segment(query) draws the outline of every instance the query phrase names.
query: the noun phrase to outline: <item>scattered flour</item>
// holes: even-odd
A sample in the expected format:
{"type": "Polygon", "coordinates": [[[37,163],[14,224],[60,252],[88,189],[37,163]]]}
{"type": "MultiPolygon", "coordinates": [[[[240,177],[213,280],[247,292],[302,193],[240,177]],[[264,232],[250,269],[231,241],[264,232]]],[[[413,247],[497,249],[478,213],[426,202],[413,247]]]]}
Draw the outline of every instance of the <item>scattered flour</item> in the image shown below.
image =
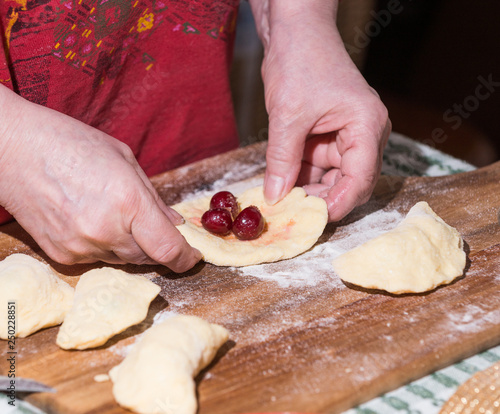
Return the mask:
{"type": "Polygon", "coordinates": [[[341,287],[341,282],[337,277],[333,277],[333,271],[331,263],[333,259],[349,250],[394,228],[404,217],[397,211],[385,211],[379,210],[348,226],[348,230],[339,228],[326,242],[320,242],[307,252],[292,259],[280,262],[250,266],[236,269],[241,276],[252,276],[261,279],[276,282],[279,286],[284,288],[291,287],[314,286],[321,282],[329,280],[341,287]]]}
{"type": "Polygon", "coordinates": [[[326,242],[322,244],[318,244],[309,251],[295,258],[281,262],[249,266],[241,268],[235,269],[240,275],[257,277],[264,280],[276,282],[279,286],[285,288],[290,287],[313,286],[326,279],[326,275],[332,272],[331,259],[340,253],[333,243],[326,242]]]}
{"type": "Polygon", "coordinates": [[[112,346],[108,348],[108,350],[116,355],[123,356],[121,357],[126,357],[134,346],[137,341],[141,338],[143,334],[139,334],[133,337],[133,342],[124,346],[121,341],[112,346]]]}
{"type": "Polygon", "coordinates": [[[498,304],[498,299],[491,301],[493,305],[489,304],[488,305],[489,310],[485,310],[480,306],[472,304],[467,305],[459,311],[455,311],[454,313],[447,313],[447,316],[454,330],[460,333],[482,332],[483,325],[498,324],[500,321],[500,309],[496,308],[493,312],[491,308],[498,304]]]}
{"type": "MultiPolygon", "coordinates": [[[[263,185],[263,174],[243,181],[240,181],[235,183],[229,184],[232,180],[233,172],[227,172],[223,177],[216,181],[211,185],[210,189],[200,191],[192,193],[186,196],[182,201],[187,201],[199,198],[213,195],[217,192],[222,190],[231,192],[237,196],[247,190],[258,186],[263,185]]],[[[257,164],[255,170],[258,171],[263,167],[257,164]]]]}
{"type": "Polygon", "coordinates": [[[177,313],[169,310],[164,309],[156,314],[153,320],[153,326],[155,326],[172,317],[176,315],[177,315],[177,313]]]}
{"type": "Polygon", "coordinates": [[[216,191],[225,190],[230,191],[234,191],[237,193],[245,191],[247,189],[263,184],[263,175],[259,175],[255,176],[255,174],[262,170],[265,166],[265,162],[255,164],[250,167],[249,166],[245,172],[245,176],[253,177],[246,180],[235,182],[234,177],[235,173],[232,171],[227,172],[222,178],[214,182],[211,188],[216,191]]]}

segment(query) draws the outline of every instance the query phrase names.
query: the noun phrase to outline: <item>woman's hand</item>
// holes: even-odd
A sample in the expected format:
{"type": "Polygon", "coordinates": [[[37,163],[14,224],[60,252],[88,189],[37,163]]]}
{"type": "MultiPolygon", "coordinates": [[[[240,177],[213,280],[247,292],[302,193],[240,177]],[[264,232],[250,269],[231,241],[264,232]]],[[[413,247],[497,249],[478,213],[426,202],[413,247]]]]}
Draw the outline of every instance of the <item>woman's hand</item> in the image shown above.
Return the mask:
{"type": "Polygon", "coordinates": [[[94,262],[99,260],[110,263],[163,264],[177,272],[187,271],[200,260],[201,254],[189,245],[175,227],[183,221],[177,213],[165,205],[136,161],[129,147],[115,139],[87,125],[56,111],[28,102],[4,87],[0,87],[0,109],[1,126],[0,131],[0,204],[4,206],[52,259],[63,264],[94,262]]]}
{"type": "Polygon", "coordinates": [[[347,54],[335,25],[335,1],[328,0],[277,2],[255,0],[253,6],[257,16],[257,22],[261,22],[259,32],[265,47],[265,54],[262,71],[265,88],[266,105],[269,115],[269,144],[267,152],[267,166],[265,182],[265,194],[268,202],[275,203],[286,195],[295,184],[303,185],[309,194],[320,196],[327,201],[330,221],[340,220],[354,208],[369,199],[381,170],[382,152],[391,129],[387,111],[374,90],[368,85],[347,54]]]}

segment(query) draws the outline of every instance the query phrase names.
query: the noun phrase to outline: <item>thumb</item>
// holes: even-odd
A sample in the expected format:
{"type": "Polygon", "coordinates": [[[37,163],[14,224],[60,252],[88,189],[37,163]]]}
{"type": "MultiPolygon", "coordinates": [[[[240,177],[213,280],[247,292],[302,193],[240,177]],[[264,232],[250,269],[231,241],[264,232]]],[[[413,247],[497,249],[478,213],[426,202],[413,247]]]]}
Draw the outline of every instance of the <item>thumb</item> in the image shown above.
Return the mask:
{"type": "Polygon", "coordinates": [[[189,245],[185,239],[156,203],[152,203],[141,210],[141,212],[134,217],[131,228],[133,237],[138,246],[143,250],[145,254],[158,263],[166,266],[178,273],[186,271],[192,268],[201,258],[201,253],[189,245]]]}
{"type": "Polygon", "coordinates": [[[276,126],[277,122],[273,122],[270,118],[269,127],[269,140],[266,155],[267,164],[264,182],[264,196],[267,203],[271,205],[275,204],[288,194],[295,184],[299,174],[308,130],[297,123],[281,127],[276,126]]]}

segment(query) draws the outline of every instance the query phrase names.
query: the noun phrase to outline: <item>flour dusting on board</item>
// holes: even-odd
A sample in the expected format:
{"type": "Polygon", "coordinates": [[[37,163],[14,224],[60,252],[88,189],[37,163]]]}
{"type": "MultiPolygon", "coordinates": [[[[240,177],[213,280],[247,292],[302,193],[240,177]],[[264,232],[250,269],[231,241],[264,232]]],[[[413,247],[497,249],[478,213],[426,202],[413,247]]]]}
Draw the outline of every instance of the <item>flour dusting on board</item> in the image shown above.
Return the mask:
{"type": "Polygon", "coordinates": [[[153,320],[153,326],[159,325],[159,324],[168,319],[176,315],[177,315],[177,313],[169,310],[162,310],[156,314],[153,320]]]}
{"type": "MultiPolygon", "coordinates": [[[[238,269],[241,275],[255,277],[266,280],[277,282],[280,287],[288,287],[313,286],[332,277],[333,273],[331,262],[336,257],[394,228],[404,218],[398,211],[377,211],[348,226],[348,232],[342,229],[334,233],[333,239],[316,245],[310,251],[291,259],[282,262],[243,267],[238,269]]],[[[341,286],[340,280],[335,276],[331,280],[341,286]]]]}
{"type": "MultiPolygon", "coordinates": [[[[242,181],[230,184],[234,178],[234,172],[230,171],[221,178],[213,183],[209,189],[196,192],[190,194],[183,198],[183,201],[188,201],[199,198],[213,195],[217,192],[222,190],[231,192],[237,196],[247,190],[255,187],[263,185],[263,175],[258,176],[242,181]]],[[[255,166],[257,171],[263,167],[258,165],[255,166]]]]}
{"type": "Polygon", "coordinates": [[[116,344],[108,348],[108,351],[120,356],[125,357],[127,356],[135,345],[136,342],[142,337],[143,333],[137,335],[133,337],[133,341],[132,343],[128,343],[125,345],[121,342],[116,343],[116,344]]]}

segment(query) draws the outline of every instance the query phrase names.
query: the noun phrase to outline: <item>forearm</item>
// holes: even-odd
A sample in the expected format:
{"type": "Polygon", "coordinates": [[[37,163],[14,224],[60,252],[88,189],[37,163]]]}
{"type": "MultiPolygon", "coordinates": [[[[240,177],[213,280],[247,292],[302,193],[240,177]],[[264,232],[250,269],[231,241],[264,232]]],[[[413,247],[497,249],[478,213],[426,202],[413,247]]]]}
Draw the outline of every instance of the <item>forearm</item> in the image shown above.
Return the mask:
{"type": "Polygon", "coordinates": [[[275,0],[249,0],[254,16],[258,33],[265,49],[269,47],[273,32],[284,26],[294,25],[300,22],[308,24],[321,24],[325,23],[330,26],[334,26],[338,5],[338,0],[312,0],[305,2],[302,0],[289,0],[285,1],[275,0]]]}
{"type": "Polygon", "coordinates": [[[18,136],[19,125],[22,123],[23,105],[26,101],[18,95],[5,86],[0,85],[0,206],[8,207],[9,193],[12,188],[12,184],[13,180],[10,174],[13,165],[18,161],[14,159],[13,151],[15,146],[22,148],[21,140],[18,136]]]}
{"type": "Polygon", "coordinates": [[[309,62],[310,65],[322,65],[322,61],[328,61],[329,67],[333,74],[339,67],[344,71],[355,73],[359,72],[349,56],[336,26],[336,17],[339,0],[312,0],[305,2],[301,0],[290,0],[286,1],[274,0],[249,0],[255,17],[258,32],[264,46],[264,59],[262,71],[266,94],[269,90],[268,73],[269,67],[273,66],[273,60],[279,59],[286,60],[295,65],[307,55],[307,50],[316,49],[318,59],[313,62],[309,62]]]}
{"type": "Polygon", "coordinates": [[[23,107],[30,103],[25,100],[5,86],[0,85],[0,175],[2,172],[3,159],[7,152],[7,148],[17,141],[15,140],[16,131],[20,124],[24,112],[23,107]]]}

